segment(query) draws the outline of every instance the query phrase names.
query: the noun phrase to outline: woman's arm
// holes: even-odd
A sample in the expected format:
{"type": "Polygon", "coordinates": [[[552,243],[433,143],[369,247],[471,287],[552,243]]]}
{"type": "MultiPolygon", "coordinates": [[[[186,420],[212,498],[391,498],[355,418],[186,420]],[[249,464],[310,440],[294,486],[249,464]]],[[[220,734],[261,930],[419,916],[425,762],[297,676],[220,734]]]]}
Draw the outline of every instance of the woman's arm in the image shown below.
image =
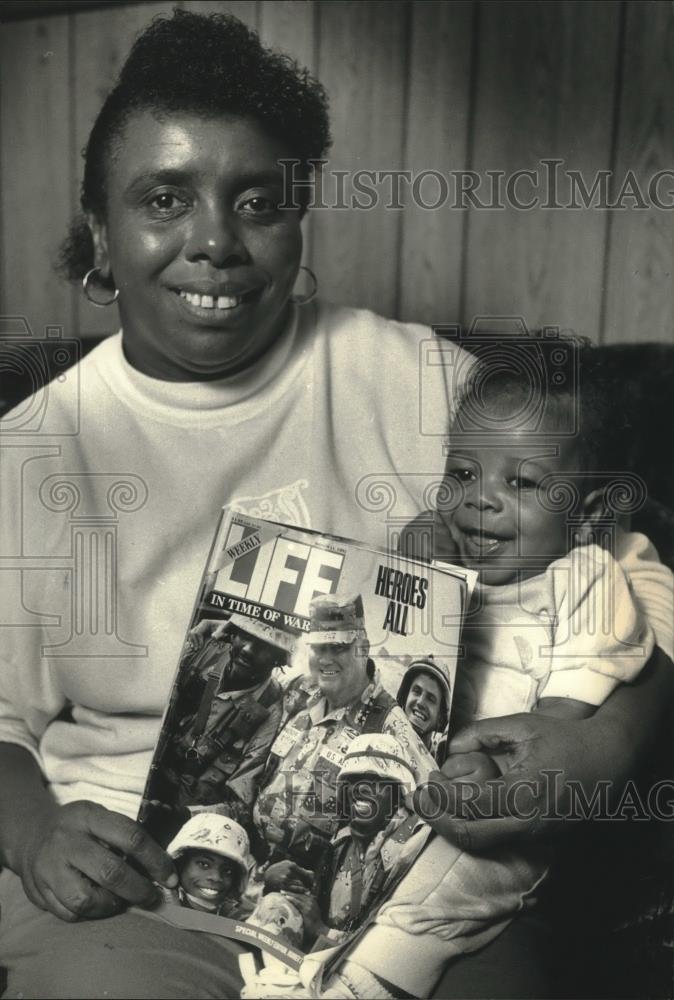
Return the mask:
{"type": "Polygon", "coordinates": [[[21,878],[26,894],[33,903],[67,921],[104,917],[118,912],[126,905],[151,905],[157,898],[153,880],[169,888],[176,886],[178,880],[170,858],[136,822],[94,803],[82,801],[59,806],[46,788],[36,762],[27,750],[12,744],[0,743],[0,859],[21,878]]]}
{"type": "Polygon", "coordinates": [[[627,780],[636,776],[646,763],[671,715],[674,701],[674,667],[667,656],[657,647],[646,667],[632,684],[619,686],[591,718],[579,720],[559,719],[537,713],[483,720],[469,726],[452,739],[450,753],[481,752],[498,755],[503,770],[501,791],[496,799],[493,781],[485,785],[479,798],[468,792],[460,778],[450,778],[440,770],[431,773],[428,785],[419,790],[415,798],[415,808],[437,832],[469,851],[479,852],[513,839],[543,837],[559,830],[564,819],[569,795],[567,783],[572,780],[582,785],[588,803],[599,781],[610,781],[614,799],[619,797],[627,780]],[[514,787],[521,781],[522,794],[515,794],[514,787]]]}

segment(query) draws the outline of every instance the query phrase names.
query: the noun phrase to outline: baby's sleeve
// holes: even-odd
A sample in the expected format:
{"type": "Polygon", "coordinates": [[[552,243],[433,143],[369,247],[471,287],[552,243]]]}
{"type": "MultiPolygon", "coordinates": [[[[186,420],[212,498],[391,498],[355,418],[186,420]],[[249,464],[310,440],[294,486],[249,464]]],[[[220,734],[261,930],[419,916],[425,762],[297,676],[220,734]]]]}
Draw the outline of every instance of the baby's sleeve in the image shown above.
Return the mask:
{"type": "Polygon", "coordinates": [[[641,533],[617,531],[615,555],[631,584],[636,605],[653,629],[656,643],[667,655],[670,659],[674,660],[674,575],[669,567],[660,562],[655,548],[648,538],[641,533]]]}
{"type": "Polygon", "coordinates": [[[548,570],[555,621],[550,673],[538,697],[572,698],[594,706],[601,704],[619,683],[633,681],[652,654],[654,643],[653,630],[639,610],[628,578],[621,566],[609,553],[595,545],[574,548],[565,559],[557,561],[548,570]]]}

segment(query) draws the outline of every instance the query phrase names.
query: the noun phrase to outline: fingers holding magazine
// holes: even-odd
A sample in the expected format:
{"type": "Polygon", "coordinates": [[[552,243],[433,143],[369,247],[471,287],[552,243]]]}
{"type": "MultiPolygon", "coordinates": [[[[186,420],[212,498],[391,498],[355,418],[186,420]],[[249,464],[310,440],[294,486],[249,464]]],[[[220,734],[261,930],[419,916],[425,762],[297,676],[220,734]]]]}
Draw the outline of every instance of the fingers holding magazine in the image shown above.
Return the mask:
{"type": "Polygon", "coordinates": [[[569,778],[582,780],[587,771],[586,761],[591,748],[589,720],[558,719],[537,714],[522,714],[499,718],[478,720],[458,733],[450,743],[450,755],[441,771],[432,772],[427,785],[416,792],[415,809],[436,832],[467,851],[480,853],[517,839],[521,841],[548,835],[565,819],[569,778]],[[500,777],[469,768],[464,770],[461,761],[473,761],[484,756],[498,762],[500,777]],[[559,761],[559,768],[550,768],[550,761],[559,761]]]}
{"type": "Polygon", "coordinates": [[[52,813],[47,823],[40,825],[25,844],[20,873],[28,896],[38,906],[69,922],[112,916],[128,905],[151,906],[157,897],[153,881],[170,888],[178,883],[172,861],[139,824],[122,815],[90,802],[80,801],[61,806],[52,813]]]}

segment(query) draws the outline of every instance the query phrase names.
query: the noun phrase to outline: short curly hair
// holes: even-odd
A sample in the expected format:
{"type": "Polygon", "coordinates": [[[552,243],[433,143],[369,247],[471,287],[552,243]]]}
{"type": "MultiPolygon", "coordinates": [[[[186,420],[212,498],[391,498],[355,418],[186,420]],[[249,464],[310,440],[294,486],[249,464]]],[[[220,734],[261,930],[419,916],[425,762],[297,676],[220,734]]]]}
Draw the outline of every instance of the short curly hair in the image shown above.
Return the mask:
{"type": "MultiPolygon", "coordinates": [[[[298,160],[297,176],[310,176],[313,161],[322,159],[330,145],[328,102],[323,86],[291,58],[263,47],[257,34],[232,15],[218,13],[203,15],[175,8],[172,15],[156,17],[134,43],[113,90],[109,94],[95,122],[83,153],[85,165],[81,196],[82,210],[104,219],[106,211],[106,169],[115,145],[130,115],[146,108],[160,113],[187,112],[205,116],[231,114],[256,120],[268,135],[283,142],[291,158],[298,160]]],[[[74,222],[60,252],[59,269],[72,280],[81,278],[94,263],[92,239],[84,217],[80,215],[74,222]]],[[[303,185],[300,189],[305,209],[310,193],[303,185]]]]}
{"type": "Polygon", "coordinates": [[[535,334],[527,341],[518,338],[512,359],[508,339],[482,345],[474,351],[479,361],[470,372],[460,397],[454,421],[454,432],[462,433],[464,413],[468,416],[467,434],[483,431],[499,436],[494,427],[493,405],[505,400],[524,422],[522,429],[531,433],[538,419],[541,432],[545,432],[545,423],[553,436],[555,426],[575,427],[574,442],[583,471],[601,474],[627,467],[626,444],[629,426],[621,420],[620,407],[616,407],[616,386],[603,370],[603,357],[598,348],[582,337],[561,335],[549,340],[535,334]],[[528,418],[534,423],[526,427],[528,418]]]}

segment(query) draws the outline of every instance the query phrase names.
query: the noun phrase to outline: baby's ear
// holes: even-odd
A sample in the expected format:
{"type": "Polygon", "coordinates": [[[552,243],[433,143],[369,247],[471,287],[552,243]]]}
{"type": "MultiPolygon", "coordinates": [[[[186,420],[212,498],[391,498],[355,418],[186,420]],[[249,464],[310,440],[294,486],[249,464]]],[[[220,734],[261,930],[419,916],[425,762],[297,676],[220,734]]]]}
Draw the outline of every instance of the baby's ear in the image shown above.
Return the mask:
{"type": "Polygon", "coordinates": [[[606,501],[606,486],[604,485],[589,492],[581,503],[581,512],[582,520],[578,534],[578,539],[581,544],[590,544],[596,540],[596,528],[599,523],[606,520],[608,513],[608,509],[606,501]]]}

